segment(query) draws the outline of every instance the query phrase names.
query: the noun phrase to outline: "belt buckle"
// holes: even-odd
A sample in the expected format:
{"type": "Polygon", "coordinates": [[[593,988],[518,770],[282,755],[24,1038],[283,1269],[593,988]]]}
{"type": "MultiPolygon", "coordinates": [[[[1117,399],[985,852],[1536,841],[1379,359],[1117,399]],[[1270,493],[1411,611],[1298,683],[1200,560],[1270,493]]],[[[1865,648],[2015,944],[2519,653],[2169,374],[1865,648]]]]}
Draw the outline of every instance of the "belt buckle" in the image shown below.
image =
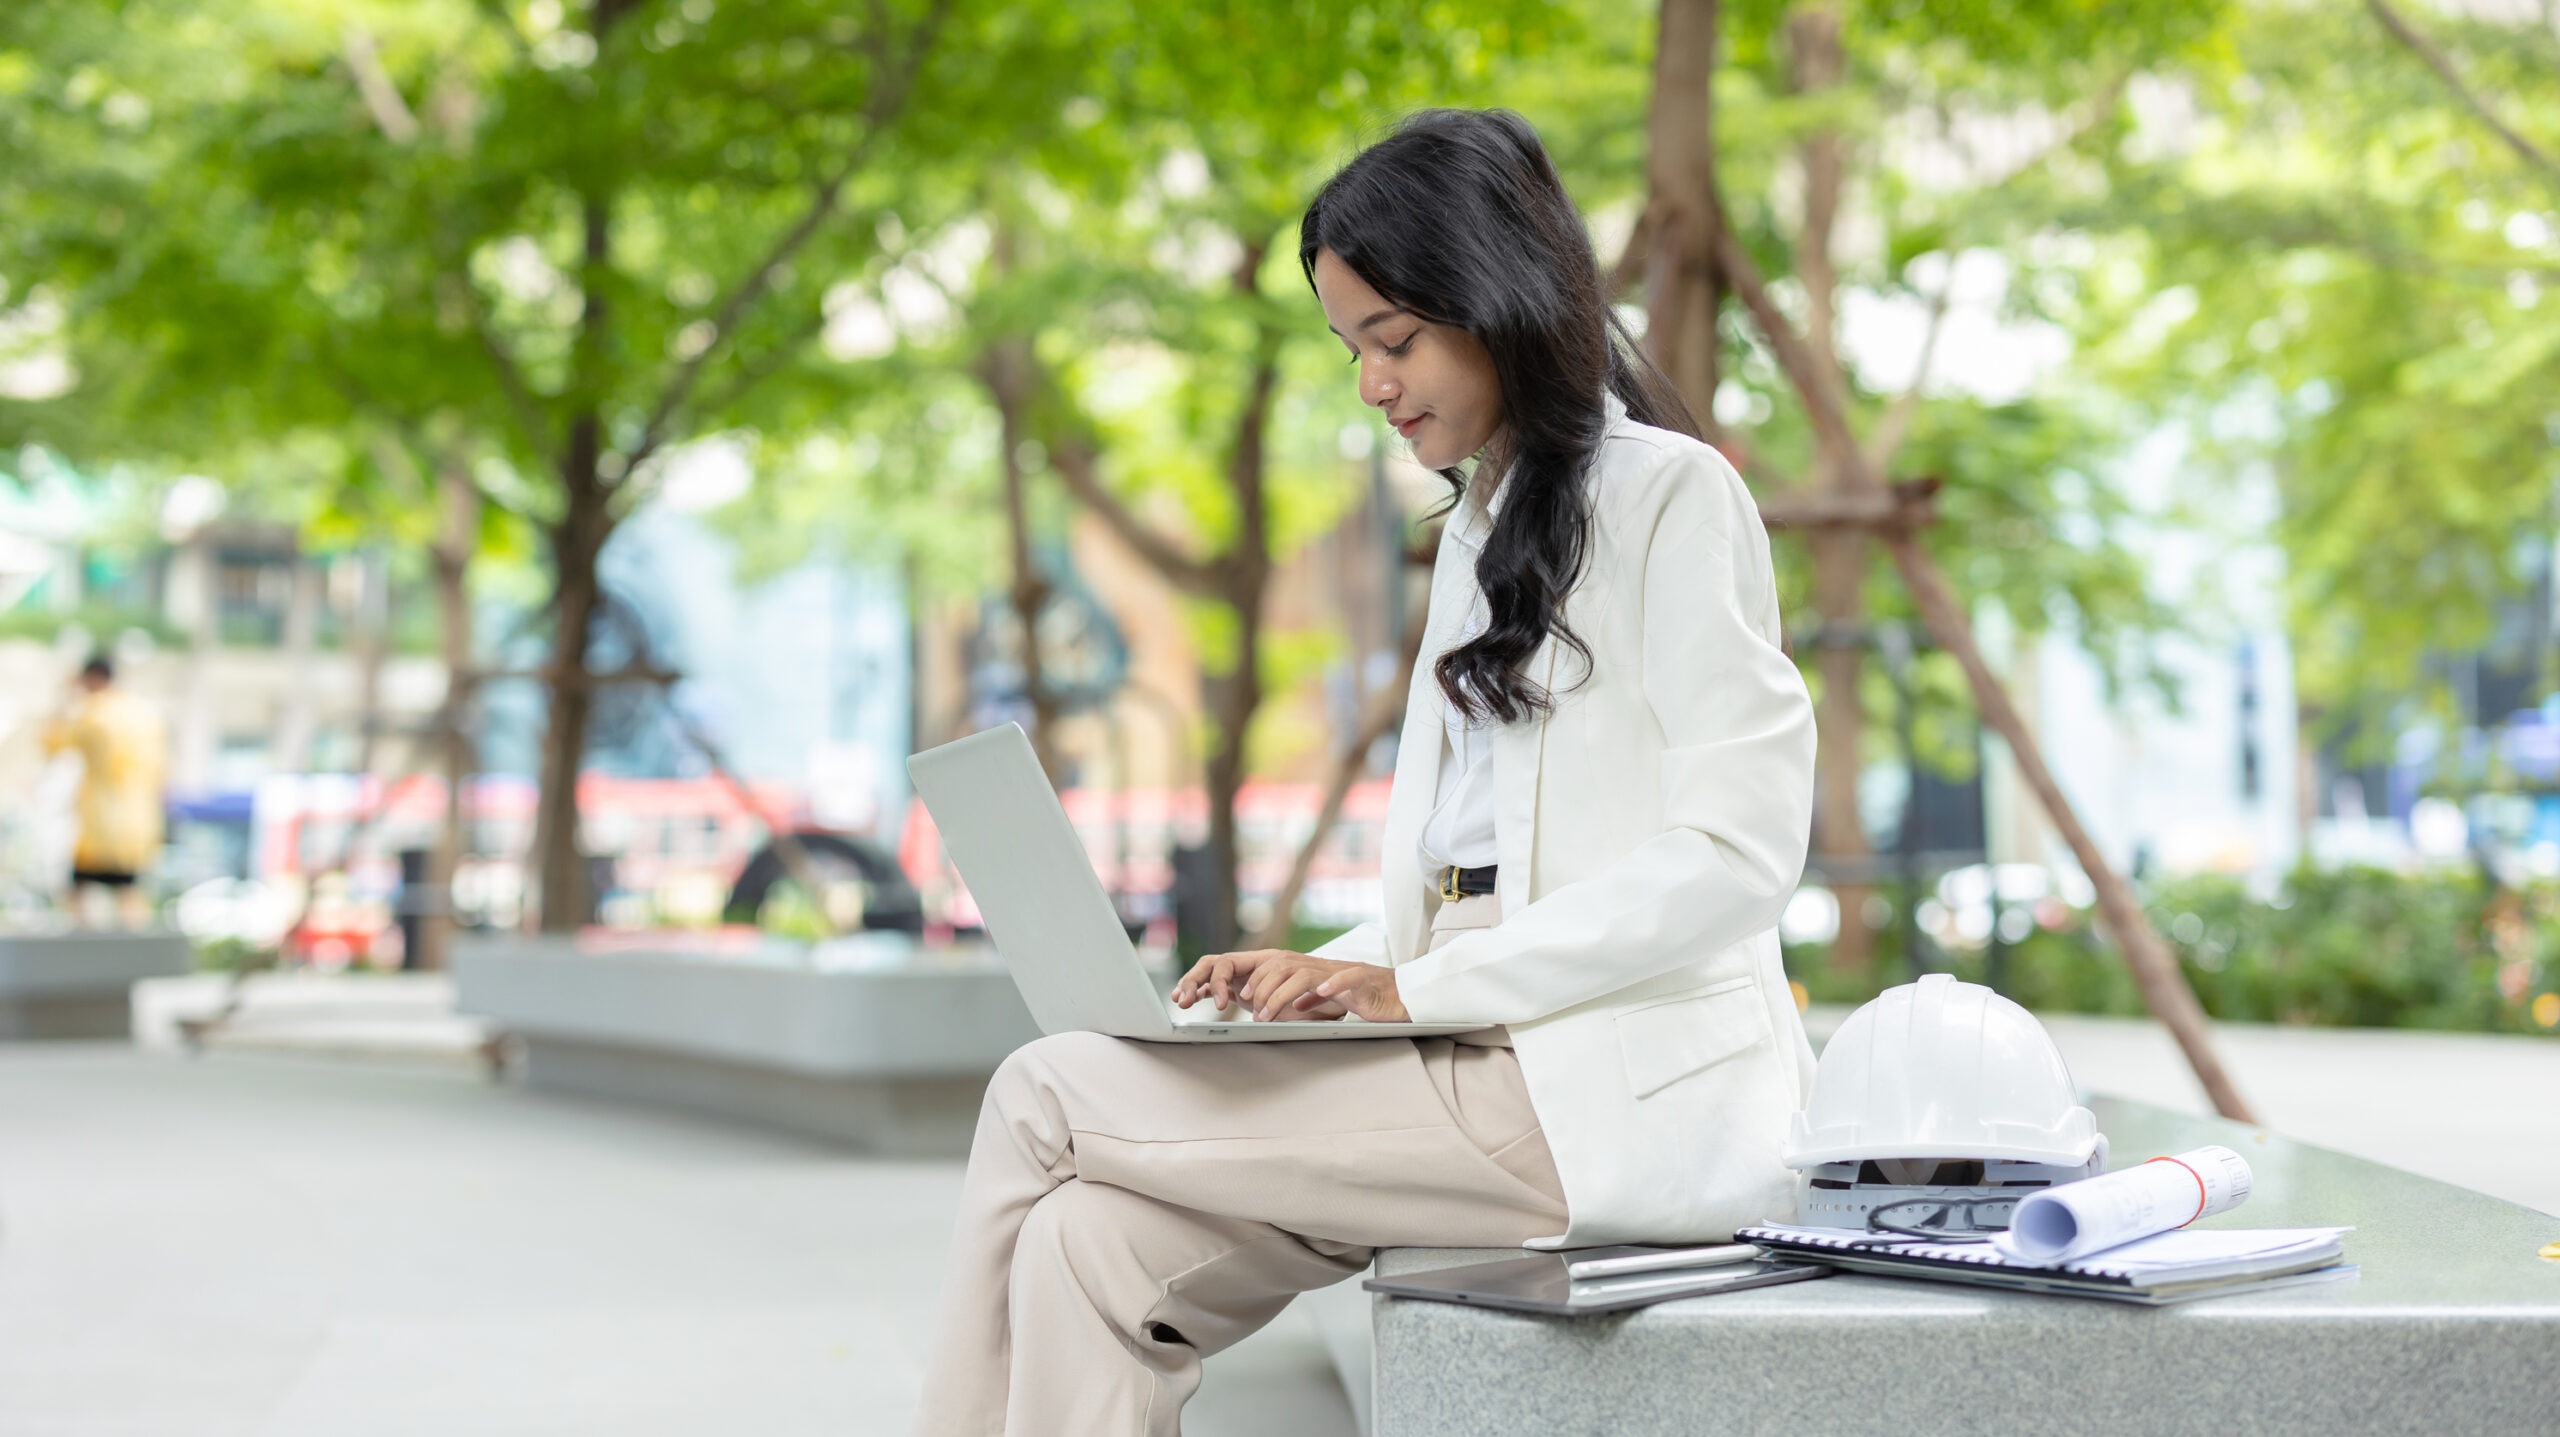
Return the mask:
{"type": "Polygon", "coordinates": [[[1439,890],[1441,898],[1446,902],[1458,902],[1464,897],[1459,886],[1460,869],[1455,865],[1448,865],[1441,870],[1439,890]]]}

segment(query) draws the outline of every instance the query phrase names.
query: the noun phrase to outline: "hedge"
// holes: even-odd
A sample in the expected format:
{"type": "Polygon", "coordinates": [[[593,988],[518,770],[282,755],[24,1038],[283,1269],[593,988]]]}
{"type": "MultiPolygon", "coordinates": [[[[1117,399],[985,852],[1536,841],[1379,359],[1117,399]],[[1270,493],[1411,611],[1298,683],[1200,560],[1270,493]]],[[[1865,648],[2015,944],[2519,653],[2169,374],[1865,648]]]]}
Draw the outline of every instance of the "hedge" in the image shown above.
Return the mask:
{"type": "MultiPolygon", "coordinates": [[[[2241,879],[2209,874],[2157,884],[2146,895],[2151,921],[2174,950],[2207,1012],[2218,1019],[2269,1023],[2560,1034],[2560,881],[2501,886],[2473,868],[2404,873],[2371,867],[2297,870],[2271,896],[2255,896],[2241,879]]],[[[2008,951],[1994,987],[2038,1010],[2133,1015],[2147,1012],[2124,965],[2096,925],[2094,912],[2048,900],[2036,910],[2037,925],[2008,951]]],[[[1858,1002],[1915,972],[1901,955],[1898,924],[1878,935],[1878,962],[1868,974],[1833,972],[1826,945],[1790,946],[1786,967],[1814,1001],[1858,1002]]],[[[1948,951],[1926,943],[1922,963],[1974,982],[1993,982],[1991,947],[1948,951]]]]}

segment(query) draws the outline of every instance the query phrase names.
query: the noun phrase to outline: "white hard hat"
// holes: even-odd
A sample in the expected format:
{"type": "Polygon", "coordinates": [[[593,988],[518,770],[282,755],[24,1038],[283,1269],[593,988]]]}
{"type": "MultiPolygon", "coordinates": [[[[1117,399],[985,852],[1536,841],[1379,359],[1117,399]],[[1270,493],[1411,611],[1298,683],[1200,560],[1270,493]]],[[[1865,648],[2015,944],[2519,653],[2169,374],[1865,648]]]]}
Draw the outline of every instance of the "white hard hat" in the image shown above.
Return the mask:
{"type": "Polygon", "coordinates": [[[2026,1009],[1988,988],[1935,973],[1886,991],[1849,1016],[1821,1053],[1806,1109],[1795,1114],[1781,1160],[1800,1170],[1830,1163],[1901,1159],[1979,1159],[2077,1168],[2095,1161],[2103,1169],[2103,1149],[2094,1114],[2079,1103],[2067,1067],[2049,1034],[2026,1009]]]}

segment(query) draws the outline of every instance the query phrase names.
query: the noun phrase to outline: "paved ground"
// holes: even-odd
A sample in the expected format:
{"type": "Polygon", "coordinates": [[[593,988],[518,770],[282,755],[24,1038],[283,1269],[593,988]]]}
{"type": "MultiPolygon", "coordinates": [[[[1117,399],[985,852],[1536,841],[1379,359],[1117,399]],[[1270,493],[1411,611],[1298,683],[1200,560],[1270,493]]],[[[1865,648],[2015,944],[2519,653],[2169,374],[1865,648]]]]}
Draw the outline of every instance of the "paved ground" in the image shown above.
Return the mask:
{"type": "MultiPolygon", "coordinates": [[[[15,1437],[437,1437],[888,1434],[906,1430],[959,1174],[957,1164],[871,1161],[787,1139],[534,1095],[457,1072],[220,1053],[199,1062],[102,1045],[0,1046],[0,1432],[15,1437]]],[[[1190,1431],[1203,1437],[1330,1437],[1351,1431],[1348,1410],[1310,1327],[1287,1321],[1213,1362],[1190,1431]]]]}
{"type": "MultiPolygon", "coordinates": [[[[925,1315],[932,1310],[958,1176],[956,1164],[867,1160],[787,1138],[528,1093],[482,1080],[467,1061],[366,1063],[224,1049],[196,1061],[114,1045],[0,1045],[0,1433],[12,1437],[507,1437],[610,1431],[616,1437],[901,1433],[913,1406],[925,1315]]],[[[2240,1084],[2271,1124],[2299,1136],[2560,1213],[2560,1042],[2425,1034],[2224,1028],[2218,1038],[2240,1084]]],[[[1352,1423],[1311,1327],[1294,1316],[1214,1362],[1188,1430],[1197,1437],[1344,1437],[1352,1423]]],[[[2202,1104],[2166,1036],[2138,1021],[2049,1019],[2081,1082],[2199,1112],[2202,1104]]]]}

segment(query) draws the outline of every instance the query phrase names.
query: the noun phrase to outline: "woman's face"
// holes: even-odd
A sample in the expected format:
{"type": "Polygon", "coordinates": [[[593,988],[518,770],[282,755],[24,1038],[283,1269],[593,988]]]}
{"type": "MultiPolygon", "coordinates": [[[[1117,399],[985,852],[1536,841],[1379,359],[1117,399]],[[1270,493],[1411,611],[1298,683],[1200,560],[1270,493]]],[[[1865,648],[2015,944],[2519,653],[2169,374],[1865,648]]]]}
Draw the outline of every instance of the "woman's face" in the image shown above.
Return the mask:
{"type": "Polygon", "coordinates": [[[1480,452],[1502,427],[1500,387],[1489,354],[1475,337],[1461,328],[1425,321],[1385,299],[1329,249],[1318,252],[1312,279],[1330,328],[1346,344],[1355,359],[1361,401],[1379,408],[1425,467],[1449,468],[1480,452]]]}

